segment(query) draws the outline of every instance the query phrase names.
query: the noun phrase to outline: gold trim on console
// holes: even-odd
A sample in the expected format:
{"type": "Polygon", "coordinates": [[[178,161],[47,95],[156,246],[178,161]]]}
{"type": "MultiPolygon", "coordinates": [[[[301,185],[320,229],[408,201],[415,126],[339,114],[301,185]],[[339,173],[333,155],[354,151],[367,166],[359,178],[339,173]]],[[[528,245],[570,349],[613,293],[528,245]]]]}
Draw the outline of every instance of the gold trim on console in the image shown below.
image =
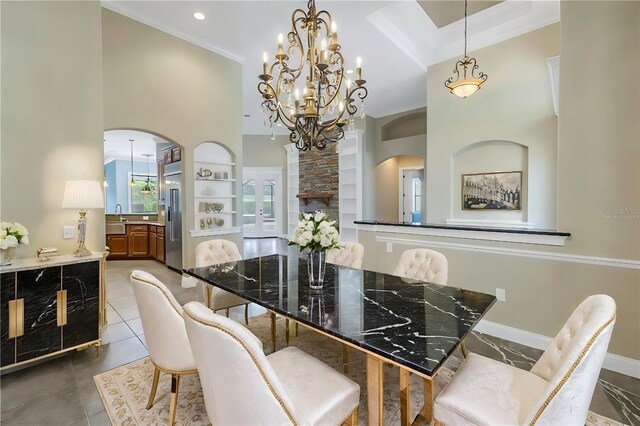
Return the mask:
{"type": "Polygon", "coordinates": [[[59,327],[63,326],[67,324],[67,289],[63,290],[57,291],[57,326],[59,327]]]}

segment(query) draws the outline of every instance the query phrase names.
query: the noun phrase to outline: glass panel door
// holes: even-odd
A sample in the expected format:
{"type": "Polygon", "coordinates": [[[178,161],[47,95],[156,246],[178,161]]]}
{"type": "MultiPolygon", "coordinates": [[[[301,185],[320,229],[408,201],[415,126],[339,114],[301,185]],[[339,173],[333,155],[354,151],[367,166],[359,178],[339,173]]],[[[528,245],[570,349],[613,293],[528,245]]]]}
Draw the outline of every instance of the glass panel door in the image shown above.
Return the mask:
{"type": "Polygon", "coordinates": [[[244,172],[243,191],[243,229],[245,237],[277,237],[280,231],[279,226],[280,220],[279,216],[280,190],[280,176],[272,173],[252,171],[254,172],[244,172]]]}

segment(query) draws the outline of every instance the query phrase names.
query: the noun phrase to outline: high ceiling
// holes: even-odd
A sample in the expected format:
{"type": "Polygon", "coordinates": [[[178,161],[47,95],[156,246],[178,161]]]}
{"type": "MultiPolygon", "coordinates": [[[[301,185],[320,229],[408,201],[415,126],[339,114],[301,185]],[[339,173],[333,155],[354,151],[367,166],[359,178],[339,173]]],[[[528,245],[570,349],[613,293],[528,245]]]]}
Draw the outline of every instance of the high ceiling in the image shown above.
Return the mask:
{"type": "MultiPolygon", "coordinates": [[[[426,70],[431,65],[463,54],[463,3],[459,1],[435,2],[424,6],[430,15],[414,0],[371,1],[367,0],[345,1],[317,0],[317,8],[329,10],[338,25],[338,33],[347,65],[355,68],[355,58],[360,55],[363,60],[363,73],[369,92],[365,105],[365,114],[378,117],[426,106],[426,70]],[[437,25],[431,17],[441,24],[457,17],[457,21],[444,26],[437,25]]],[[[262,52],[267,51],[273,56],[277,45],[276,34],[289,32],[291,14],[295,8],[305,8],[306,1],[124,1],[102,0],[104,7],[243,63],[243,114],[250,116],[243,119],[244,134],[269,134],[263,126],[264,119],[260,111],[261,98],[257,91],[258,76],[262,69],[262,52]],[[207,17],[200,22],[193,17],[193,12],[201,12],[207,17]]],[[[469,51],[475,50],[559,21],[560,16],[559,0],[508,0],[503,2],[472,2],[469,7],[475,10],[488,6],[469,17],[469,51]]]]}
{"type": "MultiPolygon", "coordinates": [[[[464,1],[456,0],[418,0],[419,4],[427,14],[438,29],[455,22],[464,16],[464,1]]],[[[498,4],[504,0],[497,1],[489,0],[470,0],[468,3],[468,16],[498,4]]]]}

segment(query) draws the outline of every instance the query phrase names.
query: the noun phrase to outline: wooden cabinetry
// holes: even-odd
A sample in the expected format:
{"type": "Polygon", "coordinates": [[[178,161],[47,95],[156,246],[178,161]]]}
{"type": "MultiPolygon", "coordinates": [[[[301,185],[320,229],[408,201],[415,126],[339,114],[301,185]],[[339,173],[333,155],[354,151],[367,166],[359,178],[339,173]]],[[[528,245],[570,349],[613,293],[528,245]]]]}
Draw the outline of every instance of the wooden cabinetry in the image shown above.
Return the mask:
{"type": "Polygon", "coordinates": [[[127,224],[125,234],[111,234],[107,235],[107,244],[110,249],[109,260],[130,259],[155,259],[162,262],[165,262],[164,226],[158,225],[134,224],[127,224]]]}
{"type": "Polygon", "coordinates": [[[81,260],[69,255],[60,257],[55,264],[50,263],[44,264],[34,259],[28,259],[15,262],[12,266],[0,268],[1,285],[0,300],[0,334],[2,341],[0,345],[0,366],[4,368],[90,345],[100,346],[100,304],[102,280],[99,254],[81,260]]]}
{"type": "Polygon", "coordinates": [[[114,235],[110,234],[106,236],[107,247],[108,246],[112,257],[121,256],[127,257],[128,253],[128,240],[127,235],[114,235]]]}
{"type": "Polygon", "coordinates": [[[149,242],[148,225],[127,225],[128,243],[128,257],[149,257],[149,242]]]}

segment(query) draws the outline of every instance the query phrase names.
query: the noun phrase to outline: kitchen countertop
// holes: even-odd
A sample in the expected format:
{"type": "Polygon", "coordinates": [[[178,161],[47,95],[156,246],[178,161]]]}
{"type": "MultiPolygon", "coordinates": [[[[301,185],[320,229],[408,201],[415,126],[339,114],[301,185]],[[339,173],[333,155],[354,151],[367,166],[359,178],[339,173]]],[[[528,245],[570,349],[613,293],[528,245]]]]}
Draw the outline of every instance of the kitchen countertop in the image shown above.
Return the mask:
{"type": "Polygon", "coordinates": [[[108,221],[105,223],[121,223],[125,225],[142,225],[161,226],[165,227],[165,224],[163,223],[148,221],[124,221],[122,222],[118,221],[108,221]]]}

